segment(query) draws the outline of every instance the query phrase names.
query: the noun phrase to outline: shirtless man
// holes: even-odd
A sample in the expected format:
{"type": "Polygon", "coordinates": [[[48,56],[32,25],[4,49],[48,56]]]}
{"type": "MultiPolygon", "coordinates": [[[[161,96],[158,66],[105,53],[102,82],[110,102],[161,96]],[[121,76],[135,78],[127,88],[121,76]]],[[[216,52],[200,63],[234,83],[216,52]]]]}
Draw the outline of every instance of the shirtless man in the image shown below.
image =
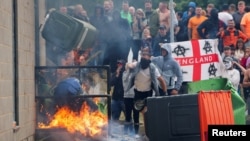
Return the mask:
{"type": "Polygon", "coordinates": [[[168,10],[167,5],[167,3],[165,2],[160,2],[159,5],[159,25],[165,25],[167,29],[167,32],[170,27],[170,19],[169,21],[170,17],[170,10],[168,10]]]}
{"type": "Polygon", "coordinates": [[[248,108],[247,107],[248,111],[248,117],[250,120],[250,91],[249,93],[250,85],[250,68],[249,70],[250,66],[250,58],[248,58],[246,65],[247,69],[244,74],[243,85],[243,87],[248,88],[246,89],[249,89],[244,92],[248,93],[248,97],[246,97],[246,101],[248,108]]]}

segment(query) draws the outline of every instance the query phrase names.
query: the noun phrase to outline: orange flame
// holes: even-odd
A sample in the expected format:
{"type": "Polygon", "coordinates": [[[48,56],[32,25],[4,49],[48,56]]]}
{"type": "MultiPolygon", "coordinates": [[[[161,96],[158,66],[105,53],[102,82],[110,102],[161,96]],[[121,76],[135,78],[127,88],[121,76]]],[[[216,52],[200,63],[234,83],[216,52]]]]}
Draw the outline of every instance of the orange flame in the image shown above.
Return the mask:
{"type": "Polygon", "coordinates": [[[96,105],[97,104],[100,102],[100,98],[96,97],[94,99],[93,97],[93,101],[96,105]]]}
{"type": "Polygon", "coordinates": [[[47,125],[43,123],[38,123],[38,127],[47,129],[50,128],[63,128],[67,129],[68,132],[72,133],[79,132],[85,136],[92,136],[90,137],[101,135],[104,128],[107,127],[108,121],[108,120],[107,116],[102,113],[98,110],[94,111],[92,111],[86,103],[84,103],[81,108],[80,112],[79,113],[72,111],[69,107],[65,106],[59,109],[53,117],[51,122],[47,125]]]}

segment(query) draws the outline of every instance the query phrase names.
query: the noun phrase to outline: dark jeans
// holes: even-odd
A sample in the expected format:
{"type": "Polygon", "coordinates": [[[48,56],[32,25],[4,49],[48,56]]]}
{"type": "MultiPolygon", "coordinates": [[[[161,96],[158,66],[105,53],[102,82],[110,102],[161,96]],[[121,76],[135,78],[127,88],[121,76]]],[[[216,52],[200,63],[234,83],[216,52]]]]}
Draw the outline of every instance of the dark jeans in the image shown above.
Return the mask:
{"type": "Polygon", "coordinates": [[[124,113],[125,109],[124,102],[123,100],[112,100],[111,103],[111,111],[112,119],[115,120],[119,120],[122,110],[124,113]]]}
{"type": "Polygon", "coordinates": [[[135,110],[134,105],[134,99],[132,98],[124,98],[125,110],[125,119],[126,123],[124,127],[126,133],[127,132],[130,130],[132,130],[132,133],[134,129],[134,133],[137,134],[138,134],[139,128],[139,111],[135,110]],[[133,118],[134,128],[133,130],[132,128],[133,124],[132,126],[132,111],[133,113],[133,118]]]}

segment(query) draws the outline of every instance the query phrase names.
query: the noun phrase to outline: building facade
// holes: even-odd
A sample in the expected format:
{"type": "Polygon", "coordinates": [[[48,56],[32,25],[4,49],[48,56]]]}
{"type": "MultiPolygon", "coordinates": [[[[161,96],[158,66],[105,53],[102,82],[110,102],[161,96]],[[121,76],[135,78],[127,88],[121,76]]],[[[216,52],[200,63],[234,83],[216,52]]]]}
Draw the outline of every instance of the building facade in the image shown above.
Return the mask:
{"type": "Polygon", "coordinates": [[[0,141],[31,141],[35,140],[34,137],[36,124],[35,115],[35,85],[34,70],[36,65],[43,65],[44,55],[39,53],[38,55],[40,59],[36,59],[36,51],[38,47],[41,53],[42,52],[40,48],[44,42],[39,36],[39,25],[43,20],[45,12],[45,0],[1,0],[0,3],[0,70],[0,141]]]}

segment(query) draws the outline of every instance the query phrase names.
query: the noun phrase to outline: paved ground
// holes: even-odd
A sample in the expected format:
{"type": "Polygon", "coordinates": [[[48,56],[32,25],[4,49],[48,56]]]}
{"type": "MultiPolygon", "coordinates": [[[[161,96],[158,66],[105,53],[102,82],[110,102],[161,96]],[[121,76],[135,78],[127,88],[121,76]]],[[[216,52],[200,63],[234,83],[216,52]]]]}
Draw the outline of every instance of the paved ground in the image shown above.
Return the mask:
{"type": "Polygon", "coordinates": [[[124,116],[122,113],[121,118],[121,119],[118,124],[117,122],[115,123],[110,123],[111,126],[110,127],[111,131],[110,129],[111,136],[109,136],[109,141],[148,141],[145,137],[145,133],[144,128],[142,116],[140,114],[140,125],[139,134],[137,136],[134,134],[133,133],[125,134],[124,129],[124,116]]]}

